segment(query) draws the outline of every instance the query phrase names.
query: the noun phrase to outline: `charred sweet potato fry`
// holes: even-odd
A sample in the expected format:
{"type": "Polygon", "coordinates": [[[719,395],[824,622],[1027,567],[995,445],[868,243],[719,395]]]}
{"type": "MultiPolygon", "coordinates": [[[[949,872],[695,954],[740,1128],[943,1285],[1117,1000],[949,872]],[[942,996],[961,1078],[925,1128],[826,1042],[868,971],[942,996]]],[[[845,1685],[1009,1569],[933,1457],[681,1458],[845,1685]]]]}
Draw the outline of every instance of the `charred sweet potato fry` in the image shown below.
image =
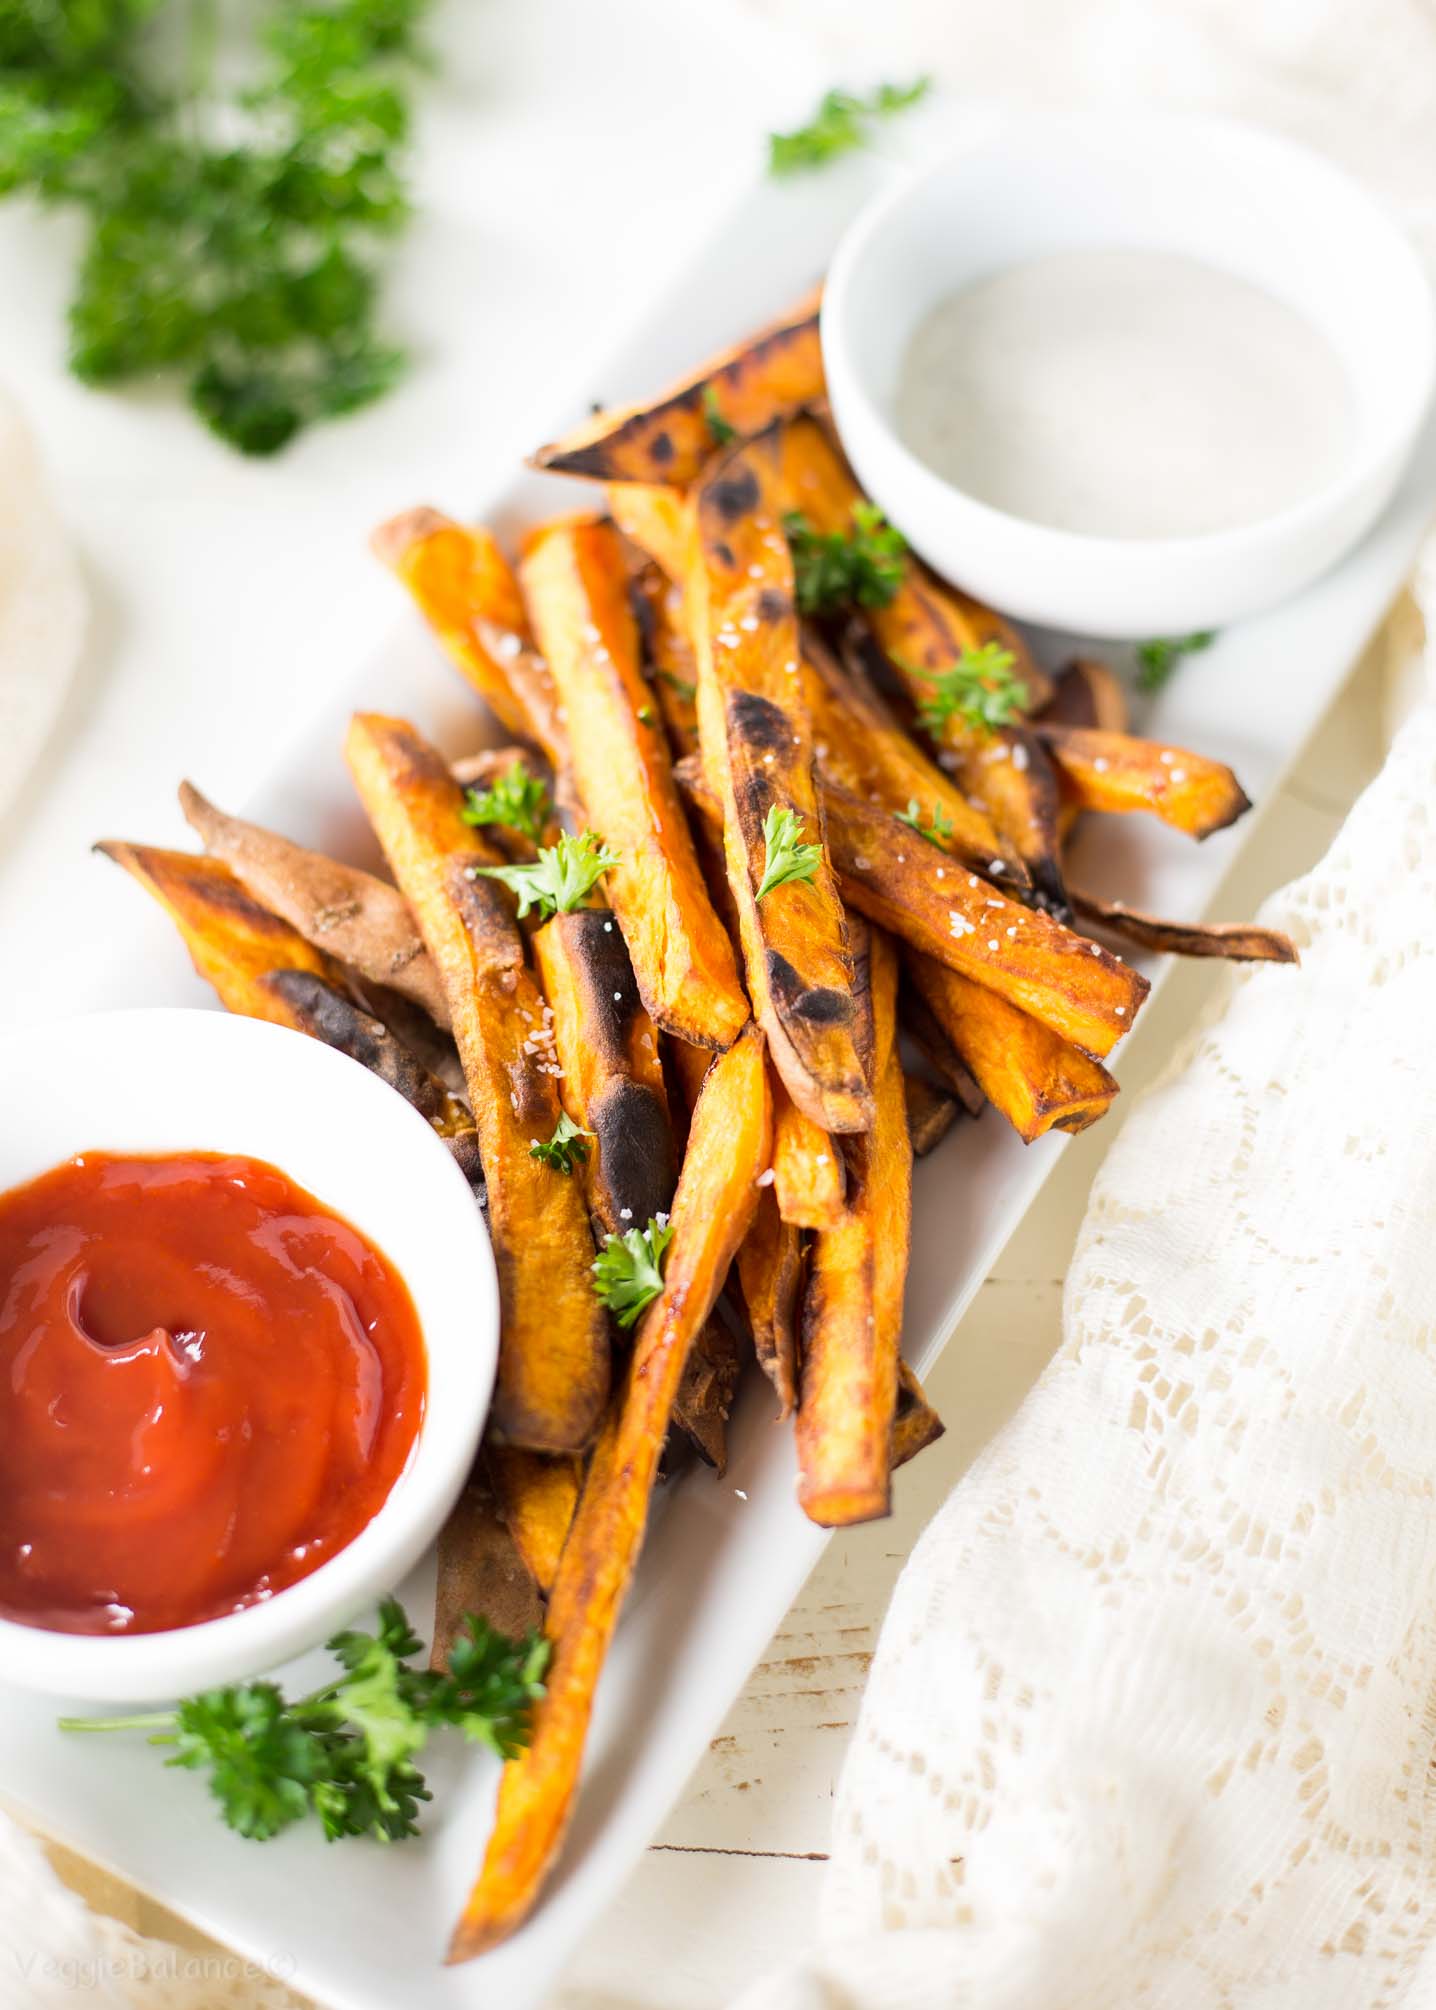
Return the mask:
{"type": "Polygon", "coordinates": [[[663,1291],[645,1316],[614,1408],[594,1454],[549,1601],[546,1630],[554,1646],[544,1696],[535,1709],[530,1746],[505,1769],[483,1867],[455,1932],[450,1959],[466,1960],[507,1937],[529,1913],[551,1866],[570,1813],[598,1679],[646,1529],[649,1500],[673,1402],[694,1337],[708,1315],[751,1220],[770,1147],[770,1119],[762,1036],[751,1027],[710,1068],[699,1097],[675,1202],[663,1291]]]}
{"type": "Polygon", "coordinates": [[[873,1053],[875,1120],[871,1132],[848,1142],[849,1193],[841,1224],[814,1237],[810,1275],[803,1305],[801,1391],[796,1427],[800,1503],[811,1519],[826,1526],[847,1525],[884,1515],[890,1504],[891,1453],[904,1288],[910,1233],[912,1156],[896,1033],[897,954],[885,936],[873,931],[870,952],[874,1034],[873,1053]]]}
{"type": "Polygon", "coordinates": [[[178,790],[181,810],[210,855],[223,860],[258,903],[289,923],[302,936],[365,979],[399,993],[421,1007],[441,1028],[448,1025],[447,1007],[436,972],[402,896],[393,886],[251,823],[222,813],[186,780],[178,790]]]}
{"type": "MultiPolygon", "coordinates": [[[[1039,897],[1060,914],[1065,904],[1058,849],[1057,790],[1049,762],[1029,727],[1020,721],[990,729],[969,723],[959,711],[933,732],[944,765],[953,774],[972,807],[985,816],[1024,863],[1039,897]]],[[[934,679],[955,670],[977,652],[994,647],[1004,653],[1032,708],[1044,701],[1051,689],[1018,631],[989,608],[935,579],[915,557],[908,557],[897,592],[887,605],[858,610],[873,646],[897,674],[914,705],[921,708],[938,690],[934,679]]],[[[816,419],[802,415],[781,427],[781,480],[785,509],[798,512],[823,534],[841,533],[851,525],[853,506],[865,500],[836,446],[816,419]]]]}
{"type": "Polygon", "coordinates": [[[511,1446],[489,1444],[482,1458],[499,1514],[523,1563],[545,1598],[551,1590],[572,1521],[583,1477],[582,1461],[572,1456],[551,1456],[511,1446]]]}
{"type": "Polygon", "coordinates": [[[801,1231],[782,1219],[772,1189],[761,1192],[753,1222],[737,1254],[736,1265],[742,1296],[758,1362],[771,1382],[778,1397],[781,1417],[789,1416],[797,1401],[797,1354],[796,1309],[802,1266],[801,1231]]]}
{"type": "Polygon", "coordinates": [[[1037,723],[1070,726],[1120,732],[1128,731],[1129,709],[1126,692],[1120,680],[1107,664],[1097,659],[1077,658],[1065,666],[1056,676],[1051,696],[1039,715],[1037,723]]]}
{"type": "Polygon", "coordinates": [[[831,1227],[841,1218],[845,1189],[843,1161],[835,1140],[794,1105],[776,1074],[773,1084],[774,1192],[781,1219],[797,1227],[813,1229],[831,1227]]]}
{"type": "Polygon", "coordinates": [[[549,1039],[561,1070],[559,1096],[570,1119],[589,1135],[585,1174],[590,1209],[610,1234],[669,1208],[678,1171],[655,1029],[638,998],[627,951],[614,914],[601,908],[554,915],[531,939],[549,1014],[536,1038],[549,1039]]]}
{"type": "Polygon", "coordinates": [[[461,1103],[376,1019],[353,1002],[342,967],[254,899],[223,861],[210,857],[114,842],[96,847],[124,868],[159,901],[178,928],[198,973],[209,981],[228,1010],[304,1032],[358,1061],[400,1093],[441,1135],[472,1185],[483,1185],[475,1125],[461,1103]]]}
{"type": "Polygon", "coordinates": [[[810,294],[786,315],[717,356],[652,402],[599,412],[558,441],[540,448],[531,458],[535,467],[610,481],[687,486],[704,470],[725,439],[755,435],[777,418],[824,395],[817,298],[810,294]]]}
{"type": "Polygon", "coordinates": [[[928,1155],[946,1135],[963,1107],[954,1095],[930,1082],[923,1075],[904,1071],[904,1089],[909,1136],[915,1159],[928,1155]]]}
{"type": "Polygon", "coordinates": [[[1180,955],[1293,964],[1301,960],[1291,939],[1282,932],[1252,924],[1186,923],[1166,920],[1132,909],[1121,901],[1107,901],[1074,889],[1071,897],[1076,914],[1139,948],[1180,955]]]}
{"type": "Polygon", "coordinates": [[[666,739],[640,666],[639,639],[617,532],[605,522],[574,520],[547,526],[529,543],[519,573],[535,631],[548,659],[566,712],[572,770],[590,822],[620,858],[606,879],[606,890],[627,944],[640,994],[654,1023],[688,1042],[719,1048],[729,1045],[749,1016],[729,940],[709,900],[673,776],[666,739]]]}
{"type": "Polygon", "coordinates": [[[1117,1083],[1100,1064],[993,991],[927,957],[909,953],[908,966],[922,996],[987,1097],[1028,1143],[1051,1129],[1079,1132],[1105,1114],[1117,1092],[1117,1083]]]}
{"type": "Polygon", "coordinates": [[[699,665],[699,718],[703,765],[722,802],[727,875],[737,911],[750,997],[791,1100],[815,1123],[834,1133],[864,1130],[872,1121],[872,1102],[855,1039],[853,977],[842,906],[826,851],[808,722],[801,700],[791,557],[772,499],[776,481],[776,435],[771,432],[716,461],[695,493],[695,560],[688,597],[699,665]],[[762,888],[770,862],[766,831],[775,821],[819,852],[807,875],[762,888]]]}
{"type": "Polygon", "coordinates": [[[1252,806],[1230,767],[1194,753],[1122,733],[1043,724],[1036,729],[1057,766],[1063,792],[1081,810],[1116,812],[1147,811],[1198,840],[1232,824],[1252,806]]]}
{"type": "Polygon", "coordinates": [[[605,1318],[591,1285],[593,1249],[582,1190],[531,1155],[531,1141],[550,1139],[560,1114],[553,1067],[532,1035],[542,1021],[543,999],[528,971],[508,896],[494,880],[474,876],[477,868],[498,863],[498,855],[461,819],[462,795],[439,754],[406,722],[360,713],[351,724],[345,751],[361,799],[441,977],[479,1131],[501,1301],[500,1355],[493,1411],[494,1433],[529,1449],[572,1452],[590,1442],[609,1386],[609,1346],[605,1318]]]}
{"type": "Polygon", "coordinates": [[[465,1615],[475,1614],[509,1636],[521,1636],[541,1624],[543,1608],[538,1585],[500,1511],[482,1460],[438,1535],[437,1548],[437,1580],[431,1666],[447,1670],[452,1643],[462,1634],[465,1615]]]}
{"type": "Polygon", "coordinates": [[[898,1392],[891,1439],[891,1466],[894,1471],[944,1434],[944,1425],[930,1405],[919,1380],[906,1363],[899,1361],[898,1392]]]}
{"type": "MultiPolygon", "coordinates": [[[[1145,978],[1120,960],[1046,914],[1007,900],[986,882],[927,848],[920,858],[916,846],[893,849],[890,817],[830,782],[823,789],[827,834],[844,901],[859,913],[881,924],[903,941],[1001,995],[1085,1051],[1103,1058],[1129,1028],[1150,987],[1145,978]]],[[[698,813],[716,819],[718,805],[702,774],[683,762],[677,773],[698,813]]]]}
{"type": "Polygon", "coordinates": [[[433,509],[421,506],[389,520],[372,535],[373,551],[400,577],[454,664],[509,732],[538,744],[558,772],[566,759],[566,737],[558,699],[548,667],[532,645],[514,576],[493,535],[486,528],[462,526],[433,509]]]}

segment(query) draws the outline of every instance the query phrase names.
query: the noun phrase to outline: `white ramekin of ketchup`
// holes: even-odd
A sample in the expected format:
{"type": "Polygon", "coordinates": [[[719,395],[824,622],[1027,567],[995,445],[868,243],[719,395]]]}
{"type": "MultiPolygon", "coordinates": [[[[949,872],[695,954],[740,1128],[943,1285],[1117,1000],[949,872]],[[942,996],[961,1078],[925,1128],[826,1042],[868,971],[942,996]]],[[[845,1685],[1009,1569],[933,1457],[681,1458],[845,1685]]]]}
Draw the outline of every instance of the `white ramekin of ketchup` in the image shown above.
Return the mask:
{"type": "Polygon", "coordinates": [[[0,1478],[0,1680],[109,1702],[158,1700],[264,1670],[318,1642],[397,1584],[434,1538],[472,1466],[495,1375],[498,1313],[492,1254],[474,1194],[439,1137],[395,1092],[351,1060],[294,1032],[206,1011],[130,1011],[10,1031],[0,1049],[0,1478]]]}

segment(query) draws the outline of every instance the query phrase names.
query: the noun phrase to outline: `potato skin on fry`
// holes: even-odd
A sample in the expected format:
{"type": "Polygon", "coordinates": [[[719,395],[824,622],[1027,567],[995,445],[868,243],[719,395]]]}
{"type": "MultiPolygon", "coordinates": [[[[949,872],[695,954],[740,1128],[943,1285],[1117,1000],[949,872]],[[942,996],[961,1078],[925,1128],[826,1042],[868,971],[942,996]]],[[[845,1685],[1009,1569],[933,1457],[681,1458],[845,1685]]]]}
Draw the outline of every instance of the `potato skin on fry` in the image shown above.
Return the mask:
{"type": "Polygon", "coordinates": [[[544,1597],[551,1589],[576,1506],[583,1477],[582,1461],[576,1457],[547,1455],[509,1446],[489,1444],[484,1450],[483,1463],[499,1514],[526,1568],[544,1597]]]}
{"type": "Polygon", "coordinates": [[[898,1394],[891,1439],[891,1467],[894,1471],[943,1435],[945,1427],[928,1400],[920,1382],[906,1362],[899,1361],[898,1394]]]}
{"type": "Polygon", "coordinates": [[[673,777],[667,742],[639,663],[639,640],[619,537],[611,524],[592,520],[570,520],[547,526],[529,541],[519,573],[535,630],[548,658],[565,711],[573,774],[591,824],[621,859],[606,876],[605,889],[623,932],[643,1002],[657,1026],[691,1043],[726,1048],[750,1016],[728,938],[710,903],[673,777]]]}
{"type": "Polygon", "coordinates": [[[557,773],[564,765],[567,745],[558,700],[548,667],[531,645],[516,582],[495,538],[486,528],[462,526],[433,508],[418,507],[390,520],[373,533],[372,548],[406,586],[451,660],[508,731],[538,744],[557,773]]]}
{"type": "Polygon", "coordinates": [[[1122,733],[1056,725],[1041,725],[1036,729],[1057,766],[1064,795],[1080,810],[1115,812],[1148,811],[1175,828],[1199,840],[1230,825],[1252,807],[1230,767],[1198,754],[1122,733]]]}
{"type": "Polygon", "coordinates": [[[796,1304],[802,1269],[801,1231],[782,1219],[772,1188],[761,1191],[753,1222],[737,1254],[736,1267],[757,1359],[778,1395],[780,1419],[790,1415],[797,1401],[797,1355],[796,1304]]]}
{"type": "Polygon", "coordinates": [[[484,1863],[452,1940],[450,1961],[463,1961],[502,1941],[519,1926],[534,1904],[556,1854],[571,1811],[596,1686],[646,1529],[649,1500],[672,1405],[694,1337],[710,1311],[751,1220],[770,1147],[770,1117],[762,1036],[752,1025],[711,1065],[700,1093],[673,1211],[674,1238],[667,1257],[663,1292],[643,1320],[619,1396],[594,1454],[550,1598],[546,1628],[554,1649],[544,1696],[535,1710],[529,1749],[505,1767],[484,1863]]]}
{"type": "Polygon", "coordinates": [[[463,1618],[472,1613],[510,1636],[520,1636],[541,1624],[543,1607],[536,1582],[498,1508],[481,1461],[440,1532],[437,1543],[437,1585],[430,1666],[446,1671],[454,1642],[463,1632],[463,1618]]]}
{"type": "Polygon", "coordinates": [[[909,1135],[915,1158],[925,1157],[942,1141],[963,1108],[955,1096],[929,1082],[920,1075],[905,1073],[904,1088],[909,1135]]]}
{"type": "Polygon", "coordinates": [[[440,755],[404,721],[360,713],[350,725],[345,754],[362,801],[444,984],[481,1143],[502,1309],[498,1373],[492,1419],[495,1434],[533,1450],[582,1450],[597,1427],[608,1386],[609,1342],[602,1309],[591,1287],[593,1250],[582,1189],[530,1155],[531,1141],[551,1137],[560,1111],[554,1079],[532,1032],[542,1024],[542,997],[526,967],[509,895],[493,880],[470,877],[472,869],[497,862],[497,856],[461,818],[462,796],[440,755]]]}
{"type": "Polygon", "coordinates": [[[530,458],[535,467],[610,481],[687,487],[719,450],[709,411],[744,437],[760,432],[777,417],[821,397],[825,390],[815,297],[810,295],[781,318],[714,358],[652,402],[599,412],[556,442],[541,448],[530,458]]]}
{"type": "Polygon", "coordinates": [[[1118,1091],[1118,1083],[1100,1064],[999,995],[925,956],[909,951],[906,962],[919,992],[986,1096],[1028,1144],[1052,1129],[1080,1132],[1105,1114],[1118,1091]]]}
{"type": "Polygon", "coordinates": [[[766,863],[765,819],[773,808],[793,814],[807,843],[824,841],[809,725],[801,699],[791,557],[771,499],[776,479],[776,434],[770,433],[717,461],[694,493],[695,557],[688,598],[699,663],[699,719],[703,766],[722,802],[727,876],[737,910],[750,998],[792,1102],[817,1125],[830,1132],[858,1132],[872,1123],[872,1101],[856,1042],[853,972],[841,902],[826,853],[810,879],[779,885],[758,901],[766,863]]]}
{"type": "Polygon", "coordinates": [[[876,1117],[871,1133],[848,1142],[849,1195],[840,1225],[816,1235],[802,1317],[801,1392],[796,1425],[800,1504],[811,1519],[825,1526],[844,1526],[882,1516],[889,1510],[891,1457],[904,1286],[910,1237],[912,1153],[896,1034],[897,955],[887,938],[874,930],[870,948],[876,1117]]]}
{"type": "Polygon", "coordinates": [[[1205,958],[1297,964],[1300,960],[1295,944],[1283,932],[1253,924],[1186,923],[1167,920],[1133,909],[1119,901],[1107,901],[1073,889],[1073,908],[1082,918],[1139,947],[1159,952],[1205,958]]]}

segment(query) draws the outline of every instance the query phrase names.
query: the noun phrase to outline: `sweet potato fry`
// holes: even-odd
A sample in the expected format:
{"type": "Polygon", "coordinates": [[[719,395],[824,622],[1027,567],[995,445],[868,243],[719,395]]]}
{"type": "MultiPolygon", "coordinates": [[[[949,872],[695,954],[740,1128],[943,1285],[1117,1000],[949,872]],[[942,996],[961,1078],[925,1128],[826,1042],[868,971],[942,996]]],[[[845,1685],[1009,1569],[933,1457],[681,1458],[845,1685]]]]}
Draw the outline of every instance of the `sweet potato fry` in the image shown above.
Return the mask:
{"type": "Polygon", "coordinates": [[[481,1462],[439,1534],[437,1545],[437,1580],[431,1666],[447,1670],[450,1652],[466,1614],[476,1614],[509,1636],[520,1636],[541,1624],[543,1608],[537,1584],[500,1512],[481,1462]]]}
{"type": "Polygon", "coordinates": [[[566,713],[573,771],[589,820],[621,858],[607,877],[606,890],[624,936],[640,993],[654,1023],[688,1042],[723,1049],[749,1017],[729,940],[709,900],[671,770],[670,755],[639,663],[639,641],[618,535],[608,523],[569,519],[538,531],[523,556],[520,575],[534,629],[547,655],[566,713]]]}
{"type": "Polygon", "coordinates": [[[546,1597],[556,1578],[560,1557],[571,1526],[583,1477],[582,1461],[573,1456],[550,1456],[514,1447],[490,1444],[484,1449],[484,1463],[498,1512],[539,1591],[546,1597]]]}
{"type": "Polygon", "coordinates": [[[447,1007],[438,977],[402,896],[389,884],[253,824],[222,813],[186,780],[179,788],[180,808],[210,855],[223,860],[258,903],[287,922],[305,938],[368,981],[385,986],[416,1003],[442,1028],[448,1025],[447,1007]]]}
{"type": "Polygon", "coordinates": [[[431,1123],[477,1190],[483,1185],[476,1131],[469,1112],[384,1025],[353,1002],[342,967],[254,899],[223,861],[210,857],[108,841],[96,848],[121,865],[158,900],[178,928],[198,973],[210,982],[228,1010],[301,1031],[346,1054],[388,1083],[431,1123]]]}
{"type": "Polygon", "coordinates": [[[920,1382],[906,1362],[900,1361],[898,1371],[898,1392],[891,1439],[891,1467],[894,1471],[944,1434],[944,1425],[929,1404],[920,1382]]]}
{"type": "Polygon", "coordinates": [[[870,1132],[847,1143],[850,1186],[841,1225],[816,1235],[803,1310],[801,1392],[796,1425],[800,1503],[811,1519],[826,1526],[847,1525],[881,1516],[889,1509],[892,1436],[910,1223],[912,1157],[896,1031],[897,954],[886,937],[874,930],[870,950],[874,1035],[874,1125],[870,1132]]]}
{"type": "Polygon", "coordinates": [[[796,1308],[802,1265],[801,1231],[782,1219],[772,1190],[761,1192],[753,1222],[738,1252],[735,1264],[757,1359],[778,1395],[780,1417],[789,1416],[797,1401],[797,1355],[796,1308]]]}
{"type": "Polygon", "coordinates": [[[774,1192],[781,1219],[797,1227],[813,1229],[834,1227],[842,1215],[845,1187],[843,1160],[834,1139],[794,1105],[776,1074],[773,1082],[774,1192]]]}
{"type": "Polygon", "coordinates": [[[1043,708],[1037,722],[1121,732],[1129,730],[1129,708],[1125,688],[1109,666],[1097,659],[1077,658],[1065,666],[1056,677],[1051,698],[1043,708]]]}
{"type": "Polygon", "coordinates": [[[683,618],[682,590],[654,566],[648,566],[633,580],[632,591],[643,636],[648,681],[655,694],[675,760],[698,752],[697,691],[697,665],[683,618]]]}
{"type": "Polygon", "coordinates": [[[617,1402],[595,1452],[550,1598],[546,1630],[554,1645],[545,1695],[535,1710],[530,1748],[505,1768],[483,1867],[455,1932],[449,1959],[466,1960],[507,1937],[530,1912],[556,1853],[571,1809],[598,1678],[646,1529],[649,1500],[674,1398],[693,1339],[710,1311],[753,1214],[770,1147],[770,1120],[762,1036],[751,1027],[710,1068],[700,1094],[675,1202],[663,1292],[644,1318],[617,1402]]]}
{"type": "Polygon", "coordinates": [[[514,577],[492,533],[482,527],[464,527],[431,508],[419,507],[389,520],[372,535],[372,549],[404,583],[452,661],[507,730],[540,746],[557,773],[566,759],[566,737],[557,694],[547,665],[532,645],[514,577]]]}
{"type": "Polygon", "coordinates": [[[872,1100],[855,1040],[853,973],[841,903],[826,851],[821,849],[811,876],[776,884],[759,900],[768,861],[765,823],[772,817],[788,818],[800,841],[822,845],[824,836],[808,722],[798,694],[798,640],[791,559],[772,499],[776,476],[776,435],[771,432],[721,458],[695,491],[695,562],[688,597],[699,664],[699,715],[703,765],[722,801],[727,875],[737,910],[750,996],[776,1068],[796,1106],[826,1131],[864,1130],[872,1122],[872,1100]]]}
{"type": "Polygon", "coordinates": [[[618,1233],[635,1222],[641,1224],[670,1206],[677,1170],[658,1045],[652,1022],[640,1004],[624,941],[613,914],[600,908],[552,916],[531,940],[549,1011],[544,1027],[533,1036],[542,1042],[549,1038],[562,1073],[558,1078],[560,1099],[570,1119],[590,1135],[584,1172],[590,1208],[608,1233],[618,1233]]]}
{"type": "Polygon", "coordinates": [[[1106,931],[1140,948],[1181,955],[1293,964],[1301,960],[1291,939],[1282,932],[1252,924],[1185,923],[1166,920],[1132,909],[1120,901],[1107,901],[1074,889],[1071,896],[1075,913],[1106,931]]]}
{"type": "Polygon", "coordinates": [[[683,490],[649,483],[621,483],[609,483],[604,493],[612,519],[632,545],[649,557],[671,581],[682,583],[688,568],[688,543],[691,527],[683,490]]]}
{"type": "Polygon", "coordinates": [[[915,1159],[928,1155],[946,1135],[963,1107],[953,1095],[931,1083],[922,1075],[904,1071],[904,1089],[909,1136],[915,1159]]]}
{"type": "MultiPolygon", "coordinates": [[[[916,846],[897,853],[891,842],[891,819],[830,782],[823,789],[827,836],[844,901],[912,946],[1001,995],[1098,1059],[1108,1054],[1130,1026],[1150,987],[1144,977],[1108,952],[1047,915],[1008,900],[973,873],[918,857],[916,846]]],[[[679,780],[699,815],[715,819],[719,807],[703,776],[686,762],[678,765],[679,780]]]]}
{"type": "Polygon", "coordinates": [[[720,448],[720,439],[757,434],[778,417],[824,395],[816,296],[809,295],[781,318],[717,356],[652,402],[599,412],[558,441],[540,448],[532,457],[534,467],[617,482],[654,483],[686,488],[720,448]]]}
{"type": "Polygon", "coordinates": [[[909,974],[900,982],[899,1005],[899,1023],[945,1091],[970,1115],[979,1116],[986,1105],[986,1097],[909,974]]]}
{"type": "Polygon", "coordinates": [[[403,721],[360,713],[349,727],[346,754],[359,794],[440,974],[479,1130],[502,1309],[498,1377],[493,1410],[494,1434],[535,1450],[574,1451],[588,1443],[598,1423],[608,1386],[609,1346],[604,1314],[591,1286],[593,1251],[582,1190],[531,1155],[531,1141],[552,1136],[560,1110],[552,1067],[531,1036],[542,1019],[542,997],[527,969],[508,896],[494,880],[472,876],[475,868],[497,863],[497,854],[460,818],[462,795],[439,754],[403,721]]]}
{"type": "Polygon", "coordinates": [[[907,965],[923,998],[990,1101],[1029,1144],[1050,1129],[1079,1132],[1106,1113],[1119,1085],[1097,1062],[1002,997],[928,957],[909,953],[907,965]]]}
{"type": "MultiPolygon", "coordinates": [[[[1058,852],[1057,791],[1049,762],[1030,728],[1019,722],[988,730],[953,714],[936,735],[944,766],[949,767],[974,808],[987,817],[1026,866],[1039,898],[1060,914],[1065,905],[1058,852]]],[[[934,696],[933,676],[952,670],[973,653],[993,645],[1005,653],[1033,708],[1046,700],[1051,688],[1018,631],[992,610],[936,580],[915,557],[908,558],[897,593],[886,606],[858,610],[874,648],[896,673],[916,707],[934,696]]],[[[781,480],[785,508],[801,513],[821,533],[846,531],[862,494],[833,442],[817,420],[802,415],[780,428],[781,480]]]]}
{"type": "Polygon", "coordinates": [[[1117,732],[1041,724],[1036,730],[1056,764],[1064,793],[1082,810],[1117,812],[1146,811],[1199,840],[1237,821],[1252,805],[1229,767],[1198,754],[1117,732]]]}

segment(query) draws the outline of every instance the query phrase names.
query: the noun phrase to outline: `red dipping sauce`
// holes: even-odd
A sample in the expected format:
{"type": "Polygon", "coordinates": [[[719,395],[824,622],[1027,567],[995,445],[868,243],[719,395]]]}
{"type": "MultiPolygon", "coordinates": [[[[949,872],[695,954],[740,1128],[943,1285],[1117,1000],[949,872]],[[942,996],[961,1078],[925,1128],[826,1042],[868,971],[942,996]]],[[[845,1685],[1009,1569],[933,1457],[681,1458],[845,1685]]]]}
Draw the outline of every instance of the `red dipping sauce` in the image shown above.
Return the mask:
{"type": "Polygon", "coordinates": [[[119,1635],[184,1627],[258,1602],[313,1571],[354,1539],[380,1508],[408,1459],[424,1410],[427,1365],[420,1325],[404,1281],[373,1243],[269,1164],[203,1152],[154,1158],[87,1153],[0,1197],[0,1617],[62,1632],[119,1635]]]}

